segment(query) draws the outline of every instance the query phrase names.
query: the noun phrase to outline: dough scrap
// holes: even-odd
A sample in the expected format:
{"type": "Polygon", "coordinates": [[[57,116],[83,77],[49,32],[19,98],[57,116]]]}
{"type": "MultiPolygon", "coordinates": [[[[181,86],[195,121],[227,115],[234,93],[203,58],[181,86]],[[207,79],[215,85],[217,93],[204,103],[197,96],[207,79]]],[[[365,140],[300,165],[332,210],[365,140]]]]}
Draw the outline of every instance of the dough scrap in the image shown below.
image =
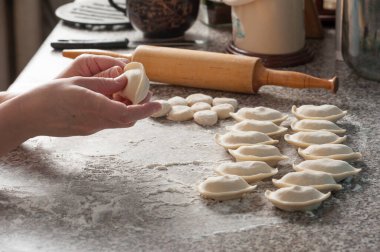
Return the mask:
{"type": "Polygon", "coordinates": [[[308,186],[292,186],[279,189],[273,192],[268,190],[265,192],[265,196],[272,204],[281,209],[287,211],[308,211],[313,210],[319,207],[323,201],[330,197],[331,192],[324,194],[312,187],[308,186]]]}
{"type": "Polygon", "coordinates": [[[187,103],[188,106],[192,106],[194,104],[198,102],[203,102],[207,103],[211,105],[213,100],[214,99],[210,96],[200,93],[190,94],[186,99],[187,103]]]}
{"type": "Polygon", "coordinates": [[[158,117],[162,117],[167,115],[171,109],[171,107],[172,107],[168,101],[164,100],[155,100],[155,102],[157,102],[161,104],[161,110],[151,115],[151,117],[155,117],[154,118],[158,117]]]}
{"type": "Polygon", "coordinates": [[[175,105],[174,107],[173,105],[167,116],[168,121],[169,120],[176,121],[181,122],[179,121],[184,121],[191,120],[193,117],[193,113],[190,107],[181,105],[175,105]]]}
{"type": "Polygon", "coordinates": [[[335,134],[331,132],[325,131],[316,131],[312,132],[298,132],[291,135],[287,134],[283,137],[287,142],[295,146],[303,148],[309,147],[310,145],[317,144],[336,144],[344,142],[346,140],[346,136],[342,137],[340,137],[335,134]]]}
{"type": "Polygon", "coordinates": [[[274,140],[265,134],[260,132],[252,131],[231,131],[222,135],[220,134],[216,134],[215,137],[215,141],[226,149],[236,149],[240,147],[241,146],[250,146],[256,144],[276,144],[280,141],[274,140]]]}
{"type": "Polygon", "coordinates": [[[143,64],[136,62],[132,62],[127,64],[124,68],[124,75],[127,77],[128,81],[127,85],[124,90],[120,92],[120,95],[129,100],[134,104],[137,104],[144,100],[148,94],[150,85],[150,82],[145,72],[143,64]]]}
{"type": "Polygon", "coordinates": [[[344,117],[347,113],[347,111],[342,111],[341,109],[334,105],[324,104],[326,105],[315,106],[317,105],[303,105],[299,107],[293,106],[291,112],[299,119],[304,119],[325,120],[335,122],[340,119],[344,117]]]}
{"type": "Polygon", "coordinates": [[[233,98],[221,97],[215,97],[212,102],[212,105],[215,106],[222,104],[229,104],[233,106],[234,110],[235,111],[238,107],[238,102],[237,100],[233,98]]]}
{"type": "Polygon", "coordinates": [[[207,178],[205,181],[198,185],[198,190],[203,197],[221,201],[226,200],[241,198],[244,194],[252,191],[258,186],[252,186],[247,183],[244,179],[238,176],[234,175],[227,175],[223,176],[220,176],[207,178]]]}
{"type": "Polygon", "coordinates": [[[221,104],[213,106],[211,109],[211,110],[216,112],[218,116],[219,119],[226,119],[230,117],[231,116],[230,113],[233,112],[234,112],[234,107],[230,104],[224,103],[226,104],[221,104]]]}
{"type": "Polygon", "coordinates": [[[203,110],[195,113],[194,114],[194,121],[198,124],[204,126],[211,126],[216,124],[218,120],[218,117],[216,112],[209,110],[203,110]]]}
{"type": "Polygon", "coordinates": [[[311,145],[308,147],[304,149],[298,148],[298,152],[304,159],[309,160],[328,158],[332,159],[341,160],[351,160],[358,159],[362,157],[361,153],[357,152],[353,152],[353,150],[349,147],[345,145],[341,144],[322,144],[320,145],[311,145]]]}

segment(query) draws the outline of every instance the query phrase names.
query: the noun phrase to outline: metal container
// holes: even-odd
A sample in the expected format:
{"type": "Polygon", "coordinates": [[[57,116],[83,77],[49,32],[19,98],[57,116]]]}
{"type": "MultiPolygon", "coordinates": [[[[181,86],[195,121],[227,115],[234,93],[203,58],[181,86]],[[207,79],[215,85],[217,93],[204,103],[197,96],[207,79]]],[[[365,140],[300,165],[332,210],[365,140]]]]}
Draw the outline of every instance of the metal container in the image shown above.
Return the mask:
{"type": "Polygon", "coordinates": [[[360,75],[365,78],[380,81],[380,0],[351,0],[349,1],[342,1],[342,37],[341,47],[343,57],[346,63],[356,71],[360,75]]]}

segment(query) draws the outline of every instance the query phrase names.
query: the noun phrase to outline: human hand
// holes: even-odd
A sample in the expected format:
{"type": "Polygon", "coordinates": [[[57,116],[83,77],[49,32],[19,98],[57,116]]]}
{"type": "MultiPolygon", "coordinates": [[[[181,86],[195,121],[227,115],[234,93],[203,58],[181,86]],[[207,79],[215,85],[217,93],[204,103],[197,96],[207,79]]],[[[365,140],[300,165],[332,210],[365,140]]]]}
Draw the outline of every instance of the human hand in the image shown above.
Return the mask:
{"type": "Polygon", "coordinates": [[[110,99],[113,94],[123,89],[128,81],[124,74],[119,77],[114,79],[108,78],[86,77],[76,77],[64,79],[57,79],[45,85],[17,97],[18,107],[19,111],[15,111],[16,114],[25,116],[26,121],[24,125],[30,133],[30,137],[39,135],[60,136],[88,135],[107,128],[120,128],[132,126],[136,121],[147,117],[160,109],[160,103],[148,102],[138,105],[132,105],[128,106],[121,102],[110,99]]]}
{"type": "Polygon", "coordinates": [[[59,74],[57,78],[65,78],[77,76],[89,77],[93,76],[97,77],[114,78],[118,76],[124,72],[123,69],[127,62],[127,59],[117,59],[112,57],[106,56],[97,55],[83,54],[78,57],[60,74],[59,74]]]}

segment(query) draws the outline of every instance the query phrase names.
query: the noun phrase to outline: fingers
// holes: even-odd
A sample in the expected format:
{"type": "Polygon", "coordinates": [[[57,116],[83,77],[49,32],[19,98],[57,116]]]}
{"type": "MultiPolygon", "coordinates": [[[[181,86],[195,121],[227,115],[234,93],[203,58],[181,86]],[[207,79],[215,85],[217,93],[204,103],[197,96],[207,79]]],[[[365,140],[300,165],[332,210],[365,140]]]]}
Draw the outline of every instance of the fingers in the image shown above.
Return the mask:
{"type": "Polygon", "coordinates": [[[119,66],[114,66],[99,73],[94,75],[94,77],[112,78],[116,78],[117,77],[123,73],[123,69],[119,66]]]}
{"type": "Polygon", "coordinates": [[[80,56],[76,59],[74,64],[78,64],[83,71],[82,71],[84,75],[81,76],[93,76],[114,66],[117,66],[123,69],[126,64],[123,62],[115,58],[109,56],[95,55],[88,55],[85,54],[80,56]]]}
{"type": "Polygon", "coordinates": [[[120,75],[119,77],[115,78],[111,78],[89,77],[75,77],[73,80],[74,84],[91,90],[95,92],[100,93],[104,95],[109,96],[124,89],[128,81],[126,76],[124,75],[120,75]]]}
{"type": "Polygon", "coordinates": [[[144,118],[148,117],[161,109],[161,104],[156,102],[150,102],[140,105],[133,105],[127,106],[127,108],[122,118],[124,123],[128,123],[140,120],[144,118]]]}

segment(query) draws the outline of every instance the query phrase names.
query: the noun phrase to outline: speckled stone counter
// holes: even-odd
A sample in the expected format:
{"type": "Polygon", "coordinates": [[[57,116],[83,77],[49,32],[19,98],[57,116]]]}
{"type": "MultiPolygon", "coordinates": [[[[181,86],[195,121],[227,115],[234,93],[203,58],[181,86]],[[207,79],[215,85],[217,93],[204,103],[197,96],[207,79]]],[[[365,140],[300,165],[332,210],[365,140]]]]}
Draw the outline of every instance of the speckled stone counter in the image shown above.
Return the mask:
{"type": "MultiPolygon", "coordinates": [[[[289,114],[292,105],[311,104],[334,104],[347,111],[348,115],[337,124],[347,129],[348,145],[363,154],[363,159],[350,164],[363,170],[359,175],[342,182],[343,190],[336,192],[317,210],[310,212],[285,212],[277,209],[264,198],[264,190],[275,190],[270,180],[259,182],[256,192],[246,195],[243,199],[220,202],[202,199],[195,188],[198,183],[215,174],[212,169],[223,162],[233,161],[230,155],[213,141],[214,133],[225,131],[224,126],[234,124],[232,119],[222,121],[214,127],[204,128],[192,122],[178,123],[170,122],[165,119],[148,119],[138,122],[133,128],[102,131],[92,136],[63,138],[39,137],[29,140],[16,150],[0,158],[0,251],[351,251],[380,251],[380,175],[379,171],[380,99],[380,83],[366,80],[357,76],[344,62],[336,62],[334,51],[334,31],[327,31],[323,41],[310,41],[316,55],[312,63],[291,69],[322,77],[339,76],[341,85],[338,94],[334,95],[323,90],[300,90],[277,87],[263,87],[257,95],[246,95],[204,90],[200,92],[214,96],[236,97],[241,106],[267,106],[289,114]]],[[[50,50],[47,41],[63,34],[76,34],[80,37],[91,33],[65,27],[60,24],[10,89],[25,90],[51,78],[70,61],[50,50]]],[[[229,27],[222,30],[211,29],[197,23],[188,34],[211,41],[204,50],[223,51],[230,38],[229,27]]],[[[291,163],[302,161],[295,149],[281,139],[278,148],[291,159],[280,163],[276,179],[291,171],[291,163]]],[[[169,86],[153,85],[154,97],[165,99],[176,95],[185,96],[201,90],[169,86]]],[[[124,32],[112,32],[113,36],[121,36],[124,32]]],[[[100,36],[107,36],[105,32],[99,32],[100,36]]],[[[284,123],[288,126],[292,117],[284,123]]]]}

